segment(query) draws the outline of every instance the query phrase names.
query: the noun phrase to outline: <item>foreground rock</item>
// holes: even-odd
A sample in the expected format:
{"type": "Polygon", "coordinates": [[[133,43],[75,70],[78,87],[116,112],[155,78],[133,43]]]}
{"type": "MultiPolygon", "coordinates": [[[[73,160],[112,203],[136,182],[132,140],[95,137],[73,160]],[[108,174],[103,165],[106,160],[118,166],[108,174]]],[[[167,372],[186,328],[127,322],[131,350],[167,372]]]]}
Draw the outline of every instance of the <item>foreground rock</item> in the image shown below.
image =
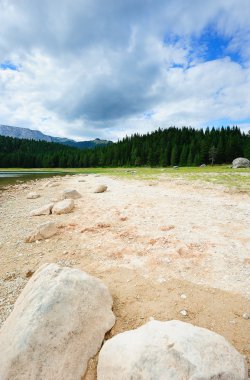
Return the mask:
{"type": "Polygon", "coordinates": [[[64,190],[62,197],[64,199],[76,199],[81,198],[81,194],[76,190],[70,189],[66,189],[68,190],[64,190]]]}
{"type": "Polygon", "coordinates": [[[179,321],[170,321],[166,322],[152,321],[137,329],[117,335],[106,342],[100,352],[98,365],[97,376],[98,380],[117,380],[138,379],[149,380],[153,379],[162,380],[179,380],[183,379],[216,380],[247,380],[247,367],[243,357],[221,336],[206,329],[197,327],[190,324],[179,321]]]}
{"type": "Polygon", "coordinates": [[[73,210],[74,206],[74,202],[73,199],[66,199],[64,200],[59,202],[54,205],[52,211],[53,214],[64,214],[69,213],[73,210]]]}
{"type": "Polygon", "coordinates": [[[233,160],[232,165],[233,168],[250,168],[250,161],[248,159],[244,158],[235,158],[237,159],[233,160]]]}
{"type": "Polygon", "coordinates": [[[55,223],[53,222],[45,222],[47,223],[43,223],[37,227],[36,231],[34,231],[31,235],[27,237],[25,241],[28,243],[35,242],[33,241],[47,239],[51,237],[57,233],[57,228],[55,223]]]}
{"type": "Polygon", "coordinates": [[[107,186],[105,185],[101,185],[97,187],[95,191],[95,193],[102,193],[106,191],[107,191],[107,186]]]}
{"type": "Polygon", "coordinates": [[[40,197],[40,195],[38,193],[34,192],[30,192],[29,194],[28,192],[27,199],[36,199],[40,197]]]}
{"type": "Polygon", "coordinates": [[[88,360],[96,354],[102,343],[105,334],[114,324],[115,318],[111,310],[112,304],[112,299],[107,288],[101,281],[78,270],[67,268],[60,268],[53,263],[40,268],[31,278],[18,299],[13,311],[5,323],[0,333],[0,345],[1,349],[0,362],[0,380],[7,380],[53,380],[80,380],[86,370],[88,360]]]}
{"type": "Polygon", "coordinates": [[[50,203],[30,212],[30,216],[34,216],[49,215],[51,214],[53,206],[54,206],[54,203],[50,203]]]}

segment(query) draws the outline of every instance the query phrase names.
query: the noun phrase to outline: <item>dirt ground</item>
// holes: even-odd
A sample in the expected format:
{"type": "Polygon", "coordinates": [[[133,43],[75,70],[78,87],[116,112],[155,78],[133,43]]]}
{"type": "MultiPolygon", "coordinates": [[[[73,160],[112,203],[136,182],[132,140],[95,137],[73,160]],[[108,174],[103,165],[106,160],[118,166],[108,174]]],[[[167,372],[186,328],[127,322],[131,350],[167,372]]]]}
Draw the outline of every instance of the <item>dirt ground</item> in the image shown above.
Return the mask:
{"type": "MultiPolygon", "coordinates": [[[[197,183],[189,183],[179,180],[170,180],[162,176],[153,181],[129,180],[96,175],[56,177],[48,183],[46,179],[13,186],[0,193],[0,326],[8,316],[18,295],[30,276],[41,264],[51,262],[78,268],[103,280],[109,288],[114,300],[114,312],[117,318],[115,326],[107,335],[106,339],[120,332],[135,328],[152,319],[164,320],[179,319],[214,331],[222,335],[238,349],[250,361],[250,319],[243,319],[243,313],[250,313],[250,200],[249,194],[237,192],[231,193],[224,189],[197,183]],[[77,189],[83,197],[75,201],[76,207],[71,214],[29,217],[30,211],[60,198],[62,191],[69,188],[77,189]],[[33,243],[25,243],[25,238],[38,224],[49,220],[56,221],[58,228],[58,234],[50,239],[33,243]],[[98,184],[106,184],[109,190],[104,193],[93,193],[98,184]],[[42,196],[33,200],[27,200],[27,193],[35,190],[42,196]],[[182,316],[181,310],[187,310],[187,316],[182,316]]],[[[90,360],[89,367],[84,379],[91,380],[96,378],[97,357],[90,360]]]]}

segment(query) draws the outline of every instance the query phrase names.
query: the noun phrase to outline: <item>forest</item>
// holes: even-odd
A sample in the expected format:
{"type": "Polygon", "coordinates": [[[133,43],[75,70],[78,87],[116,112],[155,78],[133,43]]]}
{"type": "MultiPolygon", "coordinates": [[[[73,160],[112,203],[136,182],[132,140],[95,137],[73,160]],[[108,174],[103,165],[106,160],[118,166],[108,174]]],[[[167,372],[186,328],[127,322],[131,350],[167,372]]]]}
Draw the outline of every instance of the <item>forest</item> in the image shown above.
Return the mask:
{"type": "Polygon", "coordinates": [[[60,144],[47,142],[12,138],[8,137],[0,136],[0,167],[5,168],[17,167],[28,168],[54,168],[83,167],[156,166],[198,166],[202,164],[225,164],[230,163],[237,157],[244,157],[250,159],[250,133],[246,134],[241,131],[237,126],[234,127],[210,128],[198,130],[190,127],[161,129],[143,135],[135,134],[130,137],[126,137],[116,143],[92,149],[80,149],[68,147],[60,144]]]}

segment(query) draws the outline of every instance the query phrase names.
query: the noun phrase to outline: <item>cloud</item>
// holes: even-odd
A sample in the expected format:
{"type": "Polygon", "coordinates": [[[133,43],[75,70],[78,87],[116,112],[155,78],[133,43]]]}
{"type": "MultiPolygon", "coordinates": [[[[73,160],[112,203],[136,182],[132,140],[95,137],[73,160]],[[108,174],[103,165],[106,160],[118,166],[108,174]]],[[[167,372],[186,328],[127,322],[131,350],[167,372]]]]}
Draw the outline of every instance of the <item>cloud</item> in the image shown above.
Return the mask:
{"type": "MultiPolygon", "coordinates": [[[[117,139],[129,133],[150,131],[160,126],[179,125],[191,125],[199,127],[220,119],[239,123],[250,118],[250,68],[250,4],[248,0],[213,0],[206,2],[199,0],[157,0],[127,0],[123,2],[112,0],[59,0],[50,1],[26,0],[19,2],[12,0],[0,0],[0,91],[1,95],[0,112],[0,123],[29,127],[54,135],[83,139],[96,137],[117,139]],[[219,53],[215,51],[217,45],[219,53]]],[[[243,129],[249,128],[242,122],[243,129]]]]}

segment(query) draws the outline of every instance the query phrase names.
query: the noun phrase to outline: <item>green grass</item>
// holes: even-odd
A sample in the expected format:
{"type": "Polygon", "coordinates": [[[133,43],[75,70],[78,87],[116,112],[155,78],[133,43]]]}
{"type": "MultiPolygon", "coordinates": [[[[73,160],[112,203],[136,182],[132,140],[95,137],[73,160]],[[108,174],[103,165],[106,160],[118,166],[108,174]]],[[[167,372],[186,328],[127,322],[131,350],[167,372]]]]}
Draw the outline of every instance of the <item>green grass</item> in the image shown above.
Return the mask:
{"type": "Polygon", "coordinates": [[[22,168],[0,169],[0,170],[17,171],[17,170],[26,171],[47,171],[52,173],[57,171],[73,173],[88,173],[108,175],[126,179],[151,180],[164,179],[182,179],[188,181],[196,181],[223,186],[229,189],[233,189],[246,192],[250,192],[250,169],[231,169],[229,165],[222,165],[218,166],[207,166],[203,168],[197,167],[181,167],[177,169],[169,168],[153,168],[147,167],[125,168],[70,168],[72,169],[64,168],[57,168],[53,169],[49,168],[35,169],[20,169],[22,168]]]}

